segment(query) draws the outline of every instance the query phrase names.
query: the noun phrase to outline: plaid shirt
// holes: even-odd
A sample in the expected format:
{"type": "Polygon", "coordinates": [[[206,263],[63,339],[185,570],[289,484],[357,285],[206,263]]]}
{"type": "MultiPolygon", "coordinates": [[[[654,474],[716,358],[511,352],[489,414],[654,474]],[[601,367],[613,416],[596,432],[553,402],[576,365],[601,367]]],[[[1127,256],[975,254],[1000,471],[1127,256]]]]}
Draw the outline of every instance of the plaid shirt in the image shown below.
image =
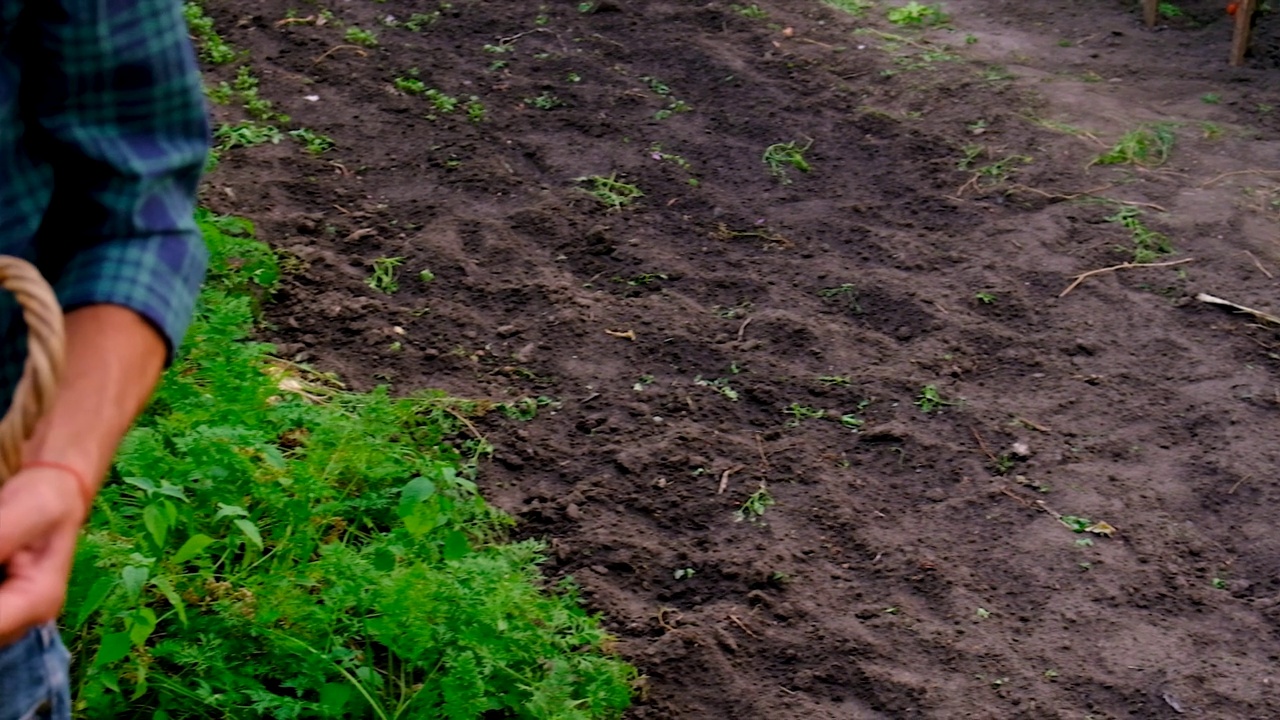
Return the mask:
{"type": "MultiPolygon", "coordinates": [[[[171,356],[189,324],[208,254],[193,220],[195,192],[209,147],[209,131],[199,72],[179,0],[0,0],[0,252],[34,261],[54,287],[65,310],[93,304],[115,304],[131,308],[152,323],[167,340],[171,356]]],[[[21,372],[25,349],[25,328],[14,300],[5,292],[0,295],[0,398],[4,403],[21,372]]]]}

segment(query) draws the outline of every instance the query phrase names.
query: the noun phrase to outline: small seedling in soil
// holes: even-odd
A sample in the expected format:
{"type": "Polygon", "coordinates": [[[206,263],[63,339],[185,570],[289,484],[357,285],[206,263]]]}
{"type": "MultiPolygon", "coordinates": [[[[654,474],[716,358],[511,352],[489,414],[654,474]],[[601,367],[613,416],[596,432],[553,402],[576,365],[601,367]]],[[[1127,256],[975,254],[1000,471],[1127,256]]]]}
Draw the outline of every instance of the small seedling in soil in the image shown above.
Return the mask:
{"type": "Polygon", "coordinates": [[[788,167],[806,173],[810,172],[811,167],[805,157],[805,152],[812,146],[812,140],[801,147],[792,141],[784,143],[776,143],[767,147],[763,155],[762,159],[772,175],[777,178],[784,184],[791,184],[788,175],[788,167]]]}
{"type": "Polygon", "coordinates": [[[1184,16],[1184,12],[1175,4],[1168,2],[1160,2],[1157,7],[1159,15],[1167,19],[1172,19],[1184,16]]]}
{"type": "Polygon", "coordinates": [[[655,120],[664,120],[670,117],[674,114],[684,112],[688,112],[693,109],[684,100],[673,99],[667,107],[657,111],[654,115],[655,120]]]}
{"type": "Polygon", "coordinates": [[[863,310],[859,302],[856,287],[853,283],[844,283],[838,286],[822,289],[818,291],[819,296],[826,299],[847,298],[849,305],[849,309],[855,314],[859,315],[863,314],[863,310]]]}
{"type": "Polygon", "coordinates": [[[755,4],[747,6],[733,4],[729,6],[731,10],[745,17],[753,19],[764,19],[768,17],[768,13],[755,4]]]}
{"type": "Polygon", "coordinates": [[[400,26],[412,32],[420,32],[424,29],[434,24],[440,19],[441,15],[440,11],[434,11],[429,13],[414,13],[404,22],[400,26]]]}
{"type": "Polygon", "coordinates": [[[870,0],[823,0],[824,4],[835,9],[840,10],[856,17],[860,17],[864,16],[867,10],[873,8],[875,3],[870,0]]]}
{"type": "Polygon", "coordinates": [[[1142,126],[1123,135],[1114,147],[1094,160],[1095,164],[1106,165],[1129,164],[1154,167],[1163,164],[1168,158],[1175,141],[1172,123],[1155,123],[1142,126]]]}
{"type": "Polygon", "coordinates": [[[856,431],[865,425],[865,420],[854,414],[845,414],[840,417],[840,424],[844,427],[856,431]]]}
{"type": "Polygon", "coordinates": [[[801,405],[797,403],[792,403],[789,407],[784,410],[783,413],[792,417],[785,425],[792,428],[797,427],[806,419],[814,419],[824,417],[825,414],[823,410],[801,405]]]}
{"type": "Polygon", "coordinates": [[[1227,590],[1227,583],[1224,579],[1220,578],[1213,578],[1211,582],[1212,587],[1216,589],[1223,590],[1227,590]]]}
{"type": "Polygon", "coordinates": [[[652,284],[660,280],[665,280],[669,279],[669,275],[662,273],[642,273],[631,278],[624,280],[620,278],[615,278],[615,280],[624,281],[631,286],[643,286],[652,284]]]}
{"type": "Polygon", "coordinates": [[[432,282],[436,277],[433,272],[428,269],[423,269],[419,274],[419,280],[425,284],[432,282]]]}
{"type": "Polygon", "coordinates": [[[639,392],[643,391],[647,387],[653,384],[655,380],[654,376],[650,375],[642,375],[633,386],[633,390],[639,392]]]}
{"type": "Polygon", "coordinates": [[[942,398],[938,389],[935,385],[926,385],[922,389],[917,399],[914,404],[920,408],[922,412],[928,413],[936,411],[944,407],[957,405],[957,402],[946,400],[942,398]]]}
{"type": "Polygon", "coordinates": [[[1099,521],[1095,522],[1083,517],[1068,515],[1057,516],[1057,520],[1076,533],[1090,533],[1110,537],[1116,532],[1115,528],[1105,521],[1099,521]]]}
{"type": "Polygon", "coordinates": [[[404,263],[404,257],[385,257],[373,260],[373,273],[365,282],[374,290],[388,294],[393,294],[398,290],[397,273],[397,268],[404,263]]]}
{"type": "Polygon", "coordinates": [[[295,130],[289,132],[289,135],[302,144],[306,152],[315,155],[319,155],[334,148],[335,144],[333,140],[327,136],[315,132],[309,129],[303,128],[295,130]]]}
{"type": "Polygon", "coordinates": [[[851,378],[847,376],[821,376],[816,380],[821,384],[832,387],[848,387],[851,383],[851,378]]]}
{"type": "Polygon", "coordinates": [[[372,48],[378,46],[378,41],[375,33],[369,30],[365,30],[358,27],[352,26],[346,30],[344,37],[347,42],[354,44],[372,48]]]}
{"type": "Polygon", "coordinates": [[[251,147],[268,143],[277,144],[283,139],[284,135],[278,128],[270,125],[264,125],[254,121],[245,121],[235,124],[223,124],[215,131],[213,136],[217,143],[217,150],[224,151],[239,147],[251,147]]]}
{"type": "Polygon", "coordinates": [[[915,26],[938,25],[946,22],[947,18],[938,5],[925,5],[913,0],[904,6],[889,9],[887,15],[889,21],[897,25],[906,26],[915,26]]]}
{"type": "Polygon", "coordinates": [[[694,381],[695,385],[711,387],[725,397],[734,402],[738,401],[740,397],[739,393],[735,389],[731,387],[727,379],[721,378],[711,381],[705,380],[701,376],[697,376],[694,381]]]}
{"type": "Polygon", "coordinates": [[[761,483],[760,488],[756,491],[735,511],[734,516],[735,521],[740,522],[744,520],[748,520],[754,523],[759,521],[764,515],[767,509],[776,504],[764,483],[761,483]]]}
{"type": "Polygon", "coordinates": [[[957,169],[964,171],[969,170],[976,160],[982,156],[985,152],[985,147],[974,144],[965,146],[963,149],[964,156],[957,162],[957,169]]]}
{"type": "Polygon", "coordinates": [[[1206,93],[1200,98],[1203,103],[1208,104],[1220,104],[1221,100],[1221,96],[1216,93],[1206,93]]]}
{"type": "Polygon", "coordinates": [[[989,305],[994,304],[997,300],[997,296],[992,293],[984,291],[980,291],[974,295],[976,300],[985,305],[989,305]]]}
{"type": "Polygon", "coordinates": [[[1016,464],[1016,459],[1009,454],[1002,454],[995,459],[992,463],[992,469],[998,475],[1002,476],[1006,475],[1013,469],[1016,464]]]}
{"type": "Polygon", "coordinates": [[[1131,232],[1133,244],[1132,248],[1118,248],[1127,252],[1131,250],[1134,263],[1148,263],[1157,261],[1160,257],[1172,254],[1174,250],[1168,237],[1163,234],[1149,229],[1142,220],[1142,213],[1139,209],[1126,205],[1106,220],[1120,225],[1131,232]]]}
{"type": "Polygon", "coordinates": [[[1221,138],[1223,134],[1223,129],[1215,123],[1207,121],[1200,123],[1203,138],[1207,140],[1217,140],[1221,138]]]}
{"type": "Polygon", "coordinates": [[[618,180],[615,172],[608,177],[598,176],[590,176],[577,179],[577,182],[587,184],[585,191],[605,205],[611,210],[618,210],[630,205],[636,200],[644,195],[636,185],[625,183],[618,180]]]}
{"type": "Polygon", "coordinates": [[[532,98],[525,98],[524,102],[528,105],[537,109],[547,111],[563,106],[564,103],[556,96],[548,91],[532,98]]]}
{"type": "Polygon", "coordinates": [[[978,619],[988,619],[991,615],[990,611],[980,607],[976,609],[976,615],[978,619]]]}
{"type": "Polygon", "coordinates": [[[692,578],[696,573],[695,569],[691,568],[679,568],[672,573],[675,580],[682,580],[692,578]]]}

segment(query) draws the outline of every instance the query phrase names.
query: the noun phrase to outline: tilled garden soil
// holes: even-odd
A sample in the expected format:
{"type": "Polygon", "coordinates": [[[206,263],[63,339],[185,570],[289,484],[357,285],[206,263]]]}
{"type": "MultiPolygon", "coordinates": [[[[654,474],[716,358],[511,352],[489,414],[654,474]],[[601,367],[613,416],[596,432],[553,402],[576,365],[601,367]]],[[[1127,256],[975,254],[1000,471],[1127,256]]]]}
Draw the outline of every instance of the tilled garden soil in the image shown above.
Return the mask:
{"type": "Polygon", "coordinates": [[[222,33],[248,52],[265,94],[299,126],[329,135],[338,147],[315,159],[292,143],[228,151],[206,185],[206,204],[256,220],[291,272],[267,316],[280,352],[364,388],[386,383],[402,394],[430,388],[506,402],[542,398],[531,422],[491,414],[474,421],[496,450],[479,477],[486,496],[521,520],[517,532],[549,542],[548,576],[573,576],[646,679],[630,718],[1280,718],[1280,449],[1280,336],[1254,319],[1195,300],[1202,291],[1272,313],[1277,311],[1280,91],[1273,17],[1265,17],[1251,68],[1226,67],[1230,22],[1217,3],[1191,3],[1150,32],[1132,4],[1101,0],[956,0],[949,29],[896,28],[876,6],[861,18],[803,0],[763,0],[757,5],[675,0],[376,2],[279,0],[207,0],[222,33]],[[1177,135],[1167,164],[1089,164],[1142,122],[1177,135]],[[1174,252],[1144,259],[1183,264],[1096,273],[1063,296],[1077,274],[1132,261],[1135,231],[1164,234],[1174,252]],[[591,175],[631,184],[644,196],[613,210],[588,193],[591,175]],[[772,175],[762,157],[774,143],[795,143],[809,166],[772,175]],[[397,292],[379,292],[366,283],[378,258],[402,258],[397,292]],[[395,87],[398,76],[460,100],[454,111],[395,87]],[[377,47],[343,39],[353,25],[377,32],[377,47]]]}

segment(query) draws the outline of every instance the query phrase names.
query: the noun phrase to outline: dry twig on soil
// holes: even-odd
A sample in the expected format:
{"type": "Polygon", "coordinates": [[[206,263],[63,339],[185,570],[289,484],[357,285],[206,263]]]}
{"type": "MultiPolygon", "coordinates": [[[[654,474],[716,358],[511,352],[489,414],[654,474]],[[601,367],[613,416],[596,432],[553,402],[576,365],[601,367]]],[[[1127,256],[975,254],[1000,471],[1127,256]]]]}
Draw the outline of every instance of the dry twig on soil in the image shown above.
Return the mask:
{"type": "Polygon", "coordinates": [[[1186,258],[1181,260],[1152,263],[1121,263],[1123,264],[1088,271],[1077,275],[1069,286],[1060,293],[1059,297],[1064,297],[1077,287],[1083,280],[1091,276],[1108,272],[1125,269],[1174,266],[1190,262],[1195,258],[1186,258]]]}
{"type": "Polygon", "coordinates": [[[1200,185],[1200,187],[1205,188],[1225,178],[1233,176],[1249,174],[1272,175],[1280,175],[1280,171],[1257,169],[1250,169],[1223,173],[1200,185]]]}
{"type": "Polygon", "coordinates": [[[1199,301],[1228,308],[1254,316],[1254,317],[1276,325],[1280,326],[1280,317],[1268,313],[1231,302],[1215,296],[1204,293],[1200,293],[1195,297],[1199,301]]]}

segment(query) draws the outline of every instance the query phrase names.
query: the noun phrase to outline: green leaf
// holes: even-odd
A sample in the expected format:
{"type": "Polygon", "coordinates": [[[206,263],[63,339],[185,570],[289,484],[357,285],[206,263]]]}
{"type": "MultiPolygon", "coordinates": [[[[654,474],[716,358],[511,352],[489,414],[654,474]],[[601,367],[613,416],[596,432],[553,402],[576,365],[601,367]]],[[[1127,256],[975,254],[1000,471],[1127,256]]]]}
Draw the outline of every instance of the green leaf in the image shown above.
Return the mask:
{"type": "Polygon", "coordinates": [[[163,548],[169,527],[169,522],[158,503],[153,503],[146,506],[143,512],[143,521],[146,528],[158,548],[163,548]]]}
{"type": "Polygon", "coordinates": [[[140,592],[149,576],[149,569],[144,566],[127,566],[121,572],[121,577],[126,591],[131,599],[135,599],[140,592]]]}
{"type": "Polygon", "coordinates": [[[380,573],[388,573],[395,569],[397,561],[396,554],[387,547],[383,546],[377,548],[373,554],[373,566],[375,570],[380,573]]]}
{"type": "Polygon", "coordinates": [[[185,604],[174,589],[168,577],[160,576],[153,579],[152,583],[166,598],[174,608],[184,626],[188,624],[185,608],[185,604]]]}
{"type": "Polygon", "coordinates": [[[401,491],[402,504],[420,502],[434,495],[436,490],[435,483],[429,479],[424,477],[417,477],[404,486],[401,491]]]}
{"type": "Polygon", "coordinates": [[[465,534],[457,530],[453,530],[446,534],[443,553],[444,559],[450,561],[460,559],[470,553],[471,549],[469,542],[465,534]]]}
{"type": "Polygon", "coordinates": [[[149,496],[158,490],[158,488],[153,481],[147,478],[135,477],[124,477],[123,481],[142,490],[149,496]]]}
{"type": "Polygon", "coordinates": [[[157,617],[154,611],[148,607],[142,607],[135,611],[130,618],[129,637],[133,644],[140,648],[144,646],[147,639],[155,629],[158,623],[157,617]]]}
{"type": "Polygon", "coordinates": [[[239,518],[233,521],[256,547],[260,550],[264,549],[263,541],[258,527],[251,521],[247,519],[239,518]]]}
{"type": "Polygon", "coordinates": [[[129,653],[132,646],[129,632],[118,632],[104,635],[93,663],[96,666],[108,665],[126,657],[129,653]]]}
{"type": "Polygon", "coordinates": [[[120,581],[114,577],[110,576],[104,576],[96,580],[79,606],[77,615],[71,629],[79,630],[104,601],[120,581]]]}
{"type": "Polygon", "coordinates": [[[333,717],[342,717],[345,706],[350,700],[353,692],[349,684],[328,683],[320,687],[320,701],[326,712],[333,717]]]}
{"type": "Polygon", "coordinates": [[[243,507],[218,503],[219,510],[214,519],[220,519],[227,516],[248,517],[249,513],[243,507]]]}
{"type": "Polygon", "coordinates": [[[180,565],[201,554],[209,545],[215,543],[215,539],[203,534],[196,534],[187,540],[170,559],[175,564],[180,565]]]}

